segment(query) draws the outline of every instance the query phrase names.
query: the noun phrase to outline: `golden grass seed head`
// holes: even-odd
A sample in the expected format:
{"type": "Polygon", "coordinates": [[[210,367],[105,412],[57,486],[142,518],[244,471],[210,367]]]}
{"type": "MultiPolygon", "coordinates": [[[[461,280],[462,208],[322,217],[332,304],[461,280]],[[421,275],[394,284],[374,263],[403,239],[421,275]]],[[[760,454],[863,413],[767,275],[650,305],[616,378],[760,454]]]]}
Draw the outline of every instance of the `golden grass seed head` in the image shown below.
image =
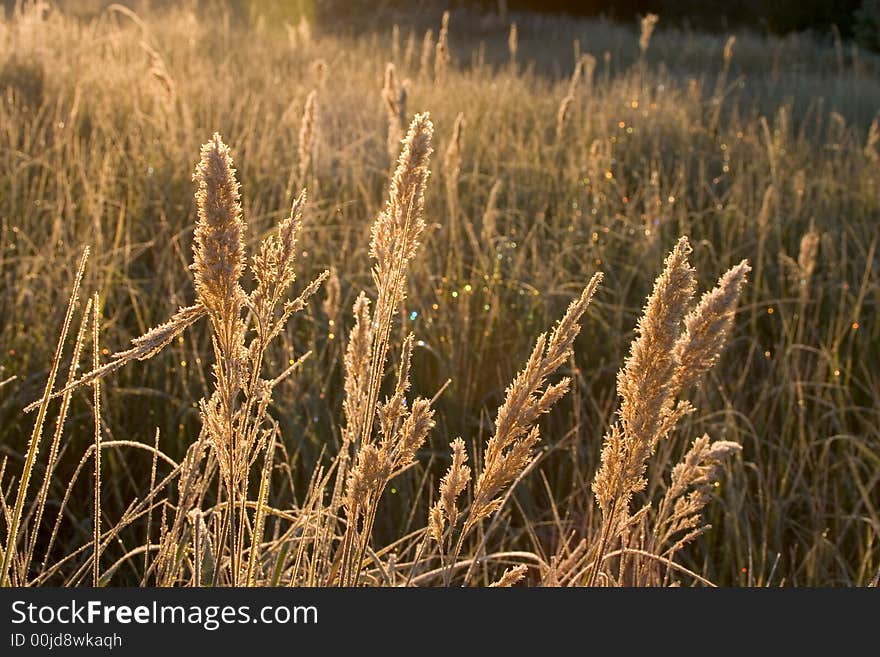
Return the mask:
{"type": "Polygon", "coordinates": [[[371,444],[361,445],[358,451],[356,463],[349,476],[347,488],[346,505],[353,517],[357,510],[365,508],[368,502],[368,498],[386,484],[393,468],[386,450],[371,444]]]}
{"type": "Polygon", "coordinates": [[[412,410],[405,419],[401,427],[395,451],[395,468],[401,468],[409,465],[415,461],[415,455],[425,442],[429,433],[435,426],[434,413],[429,400],[418,398],[412,403],[412,410]]]}
{"type": "Polygon", "coordinates": [[[741,445],[731,441],[720,441],[710,442],[709,436],[705,434],[695,440],[681,461],[673,468],[670,484],[661,502],[656,523],[655,533],[659,533],[659,548],[665,546],[675,534],[685,534],[676,541],[676,546],[681,547],[702,532],[704,528],[697,531],[689,531],[700,526],[700,514],[711,498],[712,487],[718,480],[722,464],[732,456],[742,451],[741,445]]]}
{"type": "Polygon", "coordinates": [[[195,195],[198,215],[195,230],[193,267],[197,299],[215,318],[228,317],[236,312],[245,297],[240,281],[245,267],[245,253],[244,236],[246,225],[242,216],[239,187],[229,149],[223,142],[219,134],[215,133],[212,139],[202,146],[200,160],[193,175],[198,187],[195,195]]]}
{"type": "Polygon", "coordinates": [[[477,480],[474,493],[474,498],[467,521],[468,529],[492,514],[500,508],[503,501],[500,495],[503,489],[525,470],[531,461],[533,449],[540,439],[539,428],[535,426],[523,437],[511,443],[508,450],[503,452],[499,449],[494,450],[490,460],[488,446],[485,466],[477,480]]]}
{"type": "Polygon", "coordinates": [[[317,126],[318,114],[317,91],[313,89],[308,95],[305,104],[299,133],[298,150],[298,170],[300,178],[303,181],[313,165],[317,139],[317,126]]]}
{"type": "Polygon", "coordinates": [[[443,80],[449,65],[451,58],[449,50],[448,38],[450,11],[445,11],[442,17],[441,28],[439,33],[435,51],[434,68],[435,80],[443,80]]]}
{"type": "Polygon", "coordinates": [[[676,342],[673,351],[673,356],[676,362],[676,369],[674,377],[675,387],[681,389],[694,383],[715,364],[725,344],[732,325],[737,304],[750,267],[745,259],[722,275],[714,289],[705,293],[698,304],[684,319],[685,329],[676,342]]]}
{"type": "Polygon", "coordinates": [[[583,78],[585,86],[588,88],[592,85],[594,75],[597,64],[596,58],[592,55],[588,53],[583,55],[580,59],[583,69],[583,78]]]}
{"type": "Polygon", "coordinates": [[[506,569],[499,580],[490,584],[490,587],[499,588],[506,588],[511,587],[518,583],[524,578],[528,568],[525,564],[519,564],[519,565],[506,569]]]}
{"type": "Polygon", "coordinates": [[[293,203],[289,215],[279,225],[275,233],[264,239],[257,253],[253,258],[252,269],[258,285],[251,296],[252,303],[263,301],[273,305],[279,301],[281,295],[287,291],[296,278],[295,267],[298,240],[302,227],[303,210],[307,199],[306,193],[303,189],[293,203]]]}
{"type": "Polygon", "coordinates": [[[462,136],[464,125],[464,115],[460,112],[457,116],[454,123],[451,138],[444,155],[444,169],[448,180],[450,184],[456,183],[460,175],[462,143],[462,136]]]}
{"type": "Polygon", "coordinates": [[[657,278],[637,327],[637,335],[631,346],[630,354],[617,377],[617,390],[620,397],[619,421],[614,423],[604,438],[599,469],[594,477],[592,488],[603,515],[604,532],[616,532],[622,518],[627,516],[631,496],[646,486],[644,475],[647,460],[659,439],[666,434],[680,417],[690,410],[689,405],[674,406],[676,360],[673,352],[681,330],[681,326],[695,292],[697,278],[688,260],[691,249],[687,239],[682,237],[667,257],[663,271],[657,278]]]}
{"type": "Polygon", "coordinates": [[[870,125],[865,145],[864,152],[868,159],[875,163],[880,162],[880,150],[877,149],[880,147],[880,116],[876,116],[872,121],[870,125]]]}
{"type": "Polygon", "coordinates": [[[426,31],[423,38],[421,55],[420,60],[420,75],[425,76],[429,75],[434,48],[433,29],[428,28],[426,31]]]}
{"type": "Polygon", "coordinates": [[[498,197],[500,193],[502,185],[502,181],[498,178],[494,183],[490,190],[485,209],[482,216],[481,239],[485,245],[492,245],[494,239],[496,235],[498,208],[498,197]]]}
{"type": "Polygon", "coordinates": [[[764,194],[760,211],[758,217],[758,228],[760,236],[765,237],[769,228],[772,210],[772,206],[776,191],[774,186],[771,183],[766,189],[764,194]]]}
{"type": "Polygon", "coordinates": [[[322,309],[329,322],[332,331],[338,320],[339,308],[341,292],[341,282],[335,267],[331,267],[330,272],[325,285],[325,297],[322,303],[322,309]]]}
{"type": "Polygon", "coordinates": [[[442,543],[446,521],[439,503],[433,505],[429,511],[428,528],[430,537],[437,543],[442,543]]]}
{"type": "Polygon", "coordinates": [[[385,106],[388,126],[387,147],[390,161],[394,162],[398,154],[403,133],[406,127],[407,114],[408,80],[398,85],[396,80],[394,63],[388,62],[386,66],[383,84],[382,97],[385,106]]]}
{"type": "Polygon", "coordinates": [[[345,374],[344,379],[344,393],[343,409],[346,421],[343,437],[347,443],[354,443],[360,434],[360,429],[369,378],[372,338],[372,321],[370,311],[370,302],[365,293],[361,292],[353,305],[354,325],[351,330],[343,361],[345,374]]]}
{"type": "Polygon", "coordinates": [[[408,77],[401,82],[399,89],[397,102],[398,112],[398,122],[402,129],[408,122],[408,102],[409,90],[411,82],[408,77]]]}
{"type": "Polygon", "coordinates": [[[641,29],[639,41],[639,47],[643,55],[648,48],[648,47],[655,28],[659,18],[656,14],[649,13],[642,17],[640,25],[641,29]]]}
{"type": "MultiPolygon", "coordinates": [[[[591,487],[598,505],[606,518],[610,521],[611,509],[619,498],[627,495],[624,491],[631,491],[639,489],[644,485],[639,472],[636,477],[627,477],[626,471],[629,460],[627,447],[622,429],[619,423],[614,423],[604,437],[600,460],[600,466],[593,480],[591,487]]],[[[628,496],[624,501],[628,503],[628,496]]]]}
{"type": "Polygon", "coordinates": [[[557,141],[561,141],[570,113],[571,107],[574,101],[574,96],[569,94],[564,97],[560,103],[557,113],[556,134],[557,141]]]}
{"type": "Polygon", "coordinates": [[[630,353],[617,378],[618,393],[621,397],[620,416],[626,436],[636,436],[653,443],[662,413],[671,405],[670,382],[675,366],[673,349],[696,288],[696,275],[687,258],[692,251],[687,238],[682,237],[668,256],[663,271],[656,280],[637,327],[637,336],[632,344],[630,353]]]}
{"type": "Polygon", "coordinates": [[[391,38],[391,52],[393,61],[398,61],[400,52],[400,28],[398,24],[394,23],[392,27],[391,38]]]}
{"type": "Polygon", "coordinates": [[[441,512],[443,518],[447,519],[453,528],[457,521],[458,513],[457,500],[470,482],[471,468],[466,464],[468,457],[464,441],[459,437],[451,442],[452,454],[452,462],[449,468],[441,480],[437,507],[441,512]]]}
{"type": "Polygon", "coordinates": [[[812,277],[816,265],[821,235],[816,231],[812,229],[802,236],[800,243],[797,263],[800,271],[801,280],[808,282],[812,277]]]}
{"type": "Polygon", "coordinates": [[[322,91],[325,89],[327,80],[329,75],[329,66],[326,60],[322,58],[318,58],[311,63],[310,71],[314,79],[317,89],[322,91]]]}
{"type": "Polygon", "coordinates": [[[568,390],[570,379],[564,378],[556,384],[546,385],[546,378],[562,365],[572,353],[573,343],[580,330],[580,320],[587,308],[602,278],[596,273],[577,299],[570,304],[565,314],[548,337],[544,333],[538,338],[526,366],[517,375],[506,391],[505,399],[497,413],[494,432],[486,446],[483,469],[478,478],[474,494],[474,502],[467,522],[470,527],[496,510],[502,501],[497,497],[502,489],[522,472],[530,462],[532,450],[539,438],[536,422],[541,415],[547,413],[568,390]]]}
{"type": "Polygon", "coordinates": [[[518,49],[518,31],[516,22],[512,22],[510,26],[508,38],[508,46],[510,58],[512,62],[516,61],[518,49]]]}
{"type": "Polygon", "coordinates": [[[726,70],[730,65],[734,53],[734,49],[736,38],[734,35],[730,35],[726,41],[724,46],[723,53],[723,61],[726,70]]]}
{"type": "Polygon", "coordinates": [[[409,373],[414,335],[410,333],[404,340],[397,380],[394,393],[384,404],[379,404],[376,410],[380,430],[384,441],[392,441],[395,437],[395,429],[400,421],[406,414],[406,403],[405,394],[410,386],[409,373]]]}
{"type": "Polygon", "coordinates": [[[379,271],[389,273],[394,269],[395,257],[405,264],[415,253],[426,224],[423,217],[424,194],[429,172],[428,164],[432,151],[433,125],[427,112],[414,116],[404,141],[390,185],[387,202],[371,228],[370,256],[376,259],[379,271]]]}
{"type": "Polygon", "coordinates": [[[386,64],[383,80],[382,97],[389,115],[393,116],[397,116],[397,87],[395,75],[395,66],[391,61],[386,64]]]}

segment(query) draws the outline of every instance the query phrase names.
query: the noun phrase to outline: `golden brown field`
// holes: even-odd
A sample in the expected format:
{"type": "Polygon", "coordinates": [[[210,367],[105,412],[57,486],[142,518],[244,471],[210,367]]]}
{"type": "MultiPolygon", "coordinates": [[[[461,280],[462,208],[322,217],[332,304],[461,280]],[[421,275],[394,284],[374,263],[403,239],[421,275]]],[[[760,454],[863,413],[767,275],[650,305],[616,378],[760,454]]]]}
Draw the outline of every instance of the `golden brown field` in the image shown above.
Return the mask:
{"type": "Polygon", "coordinates": [[[740,33],[729,37],[668,29],[648,18],[633,26],[538,16],[414,15],[344,30],[307,17],[231,14],[218,5],[135,12],[117,5],[83,16],[31,3],[0,23],[0,581],[3,585],[630,586],[867,586],[880,577],[880,253],[880,58],[848,44],[740,33]]]}

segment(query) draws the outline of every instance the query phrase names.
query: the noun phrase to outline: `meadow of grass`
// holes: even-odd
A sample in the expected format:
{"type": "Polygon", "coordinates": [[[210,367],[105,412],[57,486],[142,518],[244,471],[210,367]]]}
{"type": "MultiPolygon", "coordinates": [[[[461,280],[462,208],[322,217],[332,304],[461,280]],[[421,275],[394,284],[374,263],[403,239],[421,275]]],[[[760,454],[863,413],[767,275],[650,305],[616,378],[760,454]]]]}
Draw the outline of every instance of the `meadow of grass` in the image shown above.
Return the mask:
{"type": "Polygon", "coordinates": [[[463,13],[392,17],[356,30],[258,18],[245,25],[217,6],[136,13],[116,5],[83,19],[35,2],[0,23],[0,537],[3,583],[36,585],[123,584],[509,585],[869,585],[880,575],[880,253],[880,59],[847,44],[739,33],[734,38],[653,28],[520,14],[507,19],[463,13]]]}

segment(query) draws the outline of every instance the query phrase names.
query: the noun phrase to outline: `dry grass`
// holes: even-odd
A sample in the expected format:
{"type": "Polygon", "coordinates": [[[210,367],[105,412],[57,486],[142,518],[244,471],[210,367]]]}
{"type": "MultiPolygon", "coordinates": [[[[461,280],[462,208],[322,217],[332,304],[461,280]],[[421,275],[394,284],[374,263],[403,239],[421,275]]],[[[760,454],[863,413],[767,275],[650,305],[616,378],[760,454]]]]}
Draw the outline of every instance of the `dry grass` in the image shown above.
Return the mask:
{"type": "Polygon", "coordinates": [[[0,24],[0,217],[2,221],[0,530],[3,585],[272,585],[867,585],[880,570],[880,358],[876,310],[878,283],[877,63],[868,56],[738,34],[735,39],[666,33],[653,15],[631,30],[522,15],[513,24],[447,12],[429,27],[396,25],[355,38],[323,33],[301,19],[278,30],[259,21],[246,34],[228,22],[182,10],[140,15],[118,6],[81,21],[36,5],[0,24]]]}

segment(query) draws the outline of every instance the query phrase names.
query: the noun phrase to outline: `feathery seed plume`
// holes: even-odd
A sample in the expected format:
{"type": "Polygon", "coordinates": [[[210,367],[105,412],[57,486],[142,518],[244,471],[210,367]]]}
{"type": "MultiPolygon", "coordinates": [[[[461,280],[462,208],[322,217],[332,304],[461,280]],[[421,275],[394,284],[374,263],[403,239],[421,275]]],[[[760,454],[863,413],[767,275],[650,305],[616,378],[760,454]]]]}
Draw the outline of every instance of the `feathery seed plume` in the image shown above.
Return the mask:
{"type": "Polygon", "coordinates": [[[471,470],[466,464],[468,458],[464,442],[460,437],[451,442],[452,452],[452,463],[440,483],[439,498],[432,508],[429,523],[433,539],[440,544],[447,524],[453,529],[457,523],[459,512],[457,504],[458,498],[470,482],[471,470]]]}
{"type": "Polygon", "coordinates": [[[726,71],[729,67],[734,53],[734,47],[736,40],[736,36],[732,35],[728,37],[723,50],[723,57],[724,67],[726,71]]]}
{"type": "Polygon", "coordinates": [[[361,292],[354,303],[353,312],[355,323],[349,335],[349,339],[344,358],[344,367],[345,371],[344,386],[345,396],[343,404],[346,425],[343,436],[346,443],[354,443],[360,435],[360,420],[363,414],[363,406],[366,402],[369,379],[370,352],[372,340],[372,322],[370,314],[370,302],[365,293],[361,292]]]}
{"type": "Polygon", "coordinates": [[[514,586],[524,578],[527,571],[527,567],[525,564],[521,564],[505,570],[501,578],[497,581],[490,584],[490,587],[505,588],[514,586]]]}
{"type": "Polygon", "coordinates": [[[816,264],[820,240],[820,236],[818,232],[812,229],[804,234],[800,242],[799,252],[797,262],[800,273],[800,279],[802,282],[802,286],[806,286],[812,277],[816,264]]]}
{"type": "MultiPolygon", "coordinates": [[[[576,98],[581,78],[584,72],[584,68],[588,65],[586,57],[578,59],[569,82],[567,93],[560,103],[557,113],[556,135],[557,141],[561,140],[570,112],[572,106],[576,98]]],[[[592,67],[589,74],[592,75],[592,70],[595,66],[595,59],[591,57],[592,63],[592,67]]]]}
{"type": "Polygon", "coordinates": [[[679,389],[684,389],[698,380],[715,364],[725,343],[732,324],[737,303],[748,272],[751,268],[745,259],[722,275],[714,289],[703,294],[698,304],[684,319],[685,329],[675,344],[673,357],[676,362],[676,368],[674,376],[675,386],[679,389]]]}
{"type": "Polygon", "coordinates": [[[508,46],[511,64],[515,66],[516,62],[518,49],[518,34],[517,25],[514,21],[510,26],[508,41],[508,46]]]}
{"type": "Polygon", "coordinates": [[[676,551],[705,531],[709,526],[701,526],[700,514],[711,498],[713,484],[718,481],[722,464],[730,457],[742,451],[741,445],[731,441],[720,441],[710,442],[709,436],[705,434],[695,440],[683,459],[673,469],[670,483],[660,503],[653,531],[653,550],[660,555],[676,551]]]}
{"type": "Polygon", "coordinates": [[[447,185],[456,186],[459,177],[461,165],[462,135],[464,124],[464,115],[460,112],[457,116],[454,124],[451,138],[444,155],[444,168],[447,180],[447,185]]]}
{"type": "Polygon", "coordinates": [[[423,38],[419,73],[422,77],[430,75],[431,62],[434,51],[433,29],[428,28],[426,31],[423,38]]]}
{"type": "Polygon", "coordinates": [[[298,169],[300,180],[304,181],[313,164],[317,139],[316,135],[317,127],[317,90],[312,90],[307,97],[305,104],[299,133],[298,152],[298,169]]]}
{"type": "Polygon", "coordinates": [[[505,399],[497,413],[494,432],[486,446],[483,469],[477,479],[472,506],[469,512],[463,534],[467,533],[475,524],[498,509],[502,501],[499,495],[504,487],[516,478],[530,462],[533,448],[539,438],[537,422],[541,415],[546,414],[567,391],[570,381],[567,377],[555,384],[547,384],[546,379],[570,357],[575,339],[580,331],[580,322],[602,278],[597,272],[592,278],[579,297],[570,304],[565,314],[548,336],[543,333],[538,339],[527,364],[517,375],[507,389],[505,399]]]}
{"type": "Polygon", "coordinates": [[[382,94],[388,122],[387,147],[390,161],[393,163],[399,152],[400,142],[406,128],[407,116],[407,99],[408,93],[406,80],[398,86],[396,80],[394,63],[389,62],[386,66],[382,94]]]}
{"type": "Polygon", "coordinates": [[[874,118],[870,126],[864,150],[865,156],[874,163],[880,163],[880,150],[878,150],[878,146],[880,146],[880,116],[874,118]]]}
{"type": "Polygon", "coordinates": [[[377,272],[390,274],[397,262],[405,267],[416,251],[425,223],[423,216],[424,194],[429,173],[428,162],[432,152],[431,141],[433,134],[433,125],[427,112],[415,116],[411,123],[398,159],[397,167],[392,178],[386,204],[373,225],[371,231],[370,256],[376,259],[377,272]]]}
{"type": "Polygon", "coordinates": [[[400,49],[400,26],[395,22],[392,27],[391,40],[391,51],[392,61],[396,62],[399,61],[400,49]]]}
{"type": "Polygon", "coordinates": [[[716,288],[704,295],[693,311],[687,312],[695,291],[695,274],[687,259],[691,250],[686,238],[681,238],[666,260],[664,270],[657,279],[638,325],[638,335],[632,345],[630,354],[617,377],[618,393],[621,399],[618,418],[606,434],[601,454],[601,464],[591,486],[602,514],[602,527],[597,555],[588,584],[595,584],[605,550],[619,536],[629,516],[629,508],[633,495],[646,486],[645,474],[648,459],[655,450],[657,443],[668,435],[682,417],[694,409],[687,401],[677,400],[679,393],[698,379],[716,361],[729,333],[734,313],[749,266],[744,260],[722,276],[716,288]]]}
{"type": "Polygon", "coordinates": [[[245,265],[244,233],[246,228],[242,215],[239,187],[229,149],[223,142],[219,134],[215,133],[212,139],[201,147],[201,158],[192,177],[199,185],[196,193],[197,215],[193,249],[194,255],[193,268],[197,300],[208,312],[214,321],[218,322],[237,314],[245,297],[240,281],[245,265]]]}
{"type": "Polygon", "coordinates": [[[648,47],[653,33],[659,18],[656,14],[648,13],[641,20],[641,30],[639,42],[639,48],[643,56],[648,47]]]}
{"type": "Polygon", "coordinates": [[[435,51],[434,68],[435,80],[440,81],[444,79],[451,58],[450,55],[448,41],[448,31],[450,15],[450,11],[445,11],[442,17],[441,28],[439,33],[435,51]]]}

